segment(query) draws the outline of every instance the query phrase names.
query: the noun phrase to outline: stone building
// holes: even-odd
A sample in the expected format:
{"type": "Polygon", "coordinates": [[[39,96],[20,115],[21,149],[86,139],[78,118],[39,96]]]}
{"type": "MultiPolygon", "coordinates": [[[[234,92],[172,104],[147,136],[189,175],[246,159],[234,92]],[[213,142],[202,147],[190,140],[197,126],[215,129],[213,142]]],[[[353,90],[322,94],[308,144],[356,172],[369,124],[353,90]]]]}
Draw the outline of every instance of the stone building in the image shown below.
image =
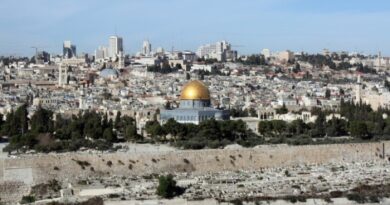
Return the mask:
{"type": "Polygon", "coordinates": [[[180,103],[179,108],[171,110],[162,110],[160,116],[160,123],[162,124],[166,123],[170,119],[174,119],[180,123],[189,123],[198,124],[203,121],[208,120],[213,118],[217,120],[229,120],[229,111],[225,110],[216,109],[211,106],[210,93],[208,89],[202,82],[198,80],[194,80],[186,84],[182,90],[180,98],[180,103]]]}

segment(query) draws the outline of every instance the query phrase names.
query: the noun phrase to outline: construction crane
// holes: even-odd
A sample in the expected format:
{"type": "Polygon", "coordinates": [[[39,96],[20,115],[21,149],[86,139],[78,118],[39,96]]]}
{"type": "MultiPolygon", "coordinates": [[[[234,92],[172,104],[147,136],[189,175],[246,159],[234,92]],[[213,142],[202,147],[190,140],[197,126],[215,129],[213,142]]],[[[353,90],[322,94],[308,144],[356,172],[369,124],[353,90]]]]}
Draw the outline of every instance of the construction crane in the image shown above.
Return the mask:
{"type": "Polygon", "coordinates": [[[32,49],[35,49],[35,53],[34,58],[36,61],[37,63],[39,55],[39,50],[43,51],[44,48],[42,47],[35,46],[31,46],[32,49]]]}
{"type": "Polygon", "coordinates": [[[38,47],[32,46],[30,47],[34,49],[35,49],[35,59],[37,59],[38,55],[38,47]]]}

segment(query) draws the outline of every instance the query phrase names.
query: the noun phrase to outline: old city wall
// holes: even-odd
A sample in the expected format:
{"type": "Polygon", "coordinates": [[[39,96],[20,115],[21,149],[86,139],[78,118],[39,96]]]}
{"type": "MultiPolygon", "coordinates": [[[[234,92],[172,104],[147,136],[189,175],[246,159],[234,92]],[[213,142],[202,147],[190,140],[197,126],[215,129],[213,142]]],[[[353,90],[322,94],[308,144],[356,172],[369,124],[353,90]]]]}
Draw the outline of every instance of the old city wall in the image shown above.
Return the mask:
{"type": "Polygon", "coordinates": [[[0,199],[8,196],[2,193],[12,192],[12,190],[7,190],[1,185],[12,183],[14,188],[20,190],[25,191],[29,190],[22,184],[28,185],[28,186],[45,182],[51,179],[73,182],[89,176],[106,176],[115,175],[120,176],[139,175],[143,175],[155,173],[178,172],[193,172],[198,173],[217,172],[227,170],[233,171],[238,170],[254,170],[310,164],[310,165],[327,163],[344,164],[363,161],[382,160],[379,156],[383,153],[382,146],[390,147],[390,142],[377,143],[347,144],[323,145],[291,146],[283,145],[273,146],[269,145],[251,149],[239,149],[184,151],[138,153],[121,153],[99,154],[73,153],[24,156],[16,159],[0,159],[0,189],[4,189],[0,194],[0,199]],[[80,162],[85,163],[86,161],[89,165],[80,165],[80,162]]]}

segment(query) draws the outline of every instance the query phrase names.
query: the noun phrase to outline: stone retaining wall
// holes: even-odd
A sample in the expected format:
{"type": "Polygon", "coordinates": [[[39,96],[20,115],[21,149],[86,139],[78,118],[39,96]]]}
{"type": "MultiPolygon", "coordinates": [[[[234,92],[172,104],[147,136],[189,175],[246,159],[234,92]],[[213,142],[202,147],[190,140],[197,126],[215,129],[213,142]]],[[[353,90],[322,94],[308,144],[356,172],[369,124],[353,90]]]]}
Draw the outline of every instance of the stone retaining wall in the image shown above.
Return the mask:
{"type": "MultiPolygon", "coordinates": [[[[120,176],[139,175],[143,175],[155,173],[174,172],[193,172],[197,173],[243,170],[257,170],[265,168],[283,167],[310,164],[339,163],[349,163],[363,161],[383,160],[379,156],[382,152],[382,144],[384,143],[386,148],[390,146],[390,142],[382,142],[380,143],[346,144],[324,145],[310,145],[304,146],[270,145],[249,149],[202,150],[176,151],[169,152],[129,153],[92,154],[80,153],[53,154],[25,156],[14,159],[0,159],[0,189],[6,190],[3,184],[13,182],[21,183],[23,182],[29,185],[43,183],[51,179],[55,179],[62,181],[76,182],[80,178],[84,178],[90,176],[103,176],[116,175],[120,176]],[[81,166],[76,162],[88,162],[89,165],[81,166]],[[31,175],[32,179],[28,179],[31,175]]],[[[5,197],[9,191],[0,192],[0,199],[5,197]]]]}

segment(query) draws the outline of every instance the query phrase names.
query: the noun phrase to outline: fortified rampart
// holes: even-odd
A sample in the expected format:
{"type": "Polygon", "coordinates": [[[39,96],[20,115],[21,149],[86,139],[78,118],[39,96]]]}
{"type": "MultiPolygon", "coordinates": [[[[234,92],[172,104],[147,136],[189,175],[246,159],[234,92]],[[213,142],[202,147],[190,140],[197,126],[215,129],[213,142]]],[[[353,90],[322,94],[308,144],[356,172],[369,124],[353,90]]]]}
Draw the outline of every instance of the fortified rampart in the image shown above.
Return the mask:
{"type": "Polygon", "coordinates": [[[27,194],[30,186],[36,184],[42,183],[52,179],[73,182],[86,177],[103,175],[104,176],[115,175],[119,176],[144,175],[156,173],[173,172],[192,172],[199,173],[242,170],[255,170],[280,167],[288,167],[308,164],[312,164],[347,163],[366,161],[384,160],[380,158],[383,153],[383,147],[390,147],[390,142],[385,142],[354,144],[312,145],[303,146],[271,145],[262,146],[250,149],[231,149],[175,151],[166,152],[130,153],[91,154],[83,153],[52,154],[23,156],[15,159],[8,158],[4,159],[0,159],[0,198],[4,200],[10,197],[12,193],[27,194]]]}

